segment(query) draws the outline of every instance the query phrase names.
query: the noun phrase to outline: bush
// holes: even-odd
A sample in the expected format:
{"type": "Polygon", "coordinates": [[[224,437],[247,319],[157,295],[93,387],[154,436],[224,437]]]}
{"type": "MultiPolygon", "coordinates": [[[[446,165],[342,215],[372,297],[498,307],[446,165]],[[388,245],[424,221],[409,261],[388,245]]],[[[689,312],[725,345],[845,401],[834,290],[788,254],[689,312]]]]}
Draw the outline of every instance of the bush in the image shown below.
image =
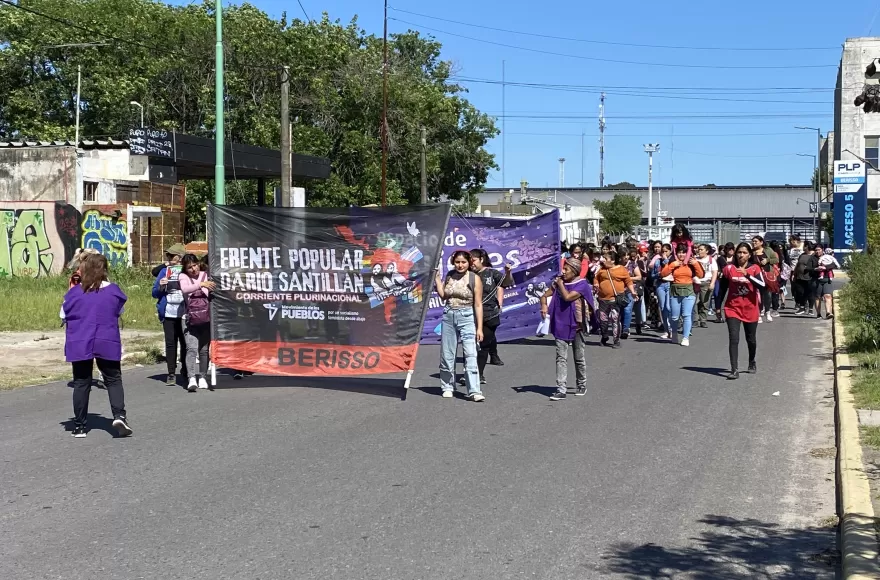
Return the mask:
{"type": "Polygon", "coordinates": [[[843,308],[843,321],[847,327],[847,336],[850,348],[857,352],[871,351],[880,348],[880,253],[869,254],[858,253],[852,254],[849,272],[850,282],[841,291],[841,300],[843,308]]]}

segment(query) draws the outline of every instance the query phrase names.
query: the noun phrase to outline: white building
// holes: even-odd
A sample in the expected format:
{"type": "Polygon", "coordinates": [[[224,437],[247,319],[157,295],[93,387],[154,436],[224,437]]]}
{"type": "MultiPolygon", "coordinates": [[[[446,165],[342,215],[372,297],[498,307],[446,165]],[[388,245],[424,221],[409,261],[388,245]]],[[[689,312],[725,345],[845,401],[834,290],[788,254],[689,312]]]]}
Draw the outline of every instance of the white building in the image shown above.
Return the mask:
{"type": "Polygon", "coordinates": [[[866,73],[866,69],[871,63],[880,58],[880,38],[872,37],[847,39],[843,48],[836,86],[834,109],[834,130],[830,145],[833,151],[833,158],[829,159],[823,154],[823,166],[829,169],[835,159],[846,160],[854,160],[861,158],[869,162],[868,175],[868,201],[869,207],[876,209],[880,200],[880,181],[877,177],[880,173],[875,168],[880,167],[880,112],[865,113],[862,107],[857,107],[853,102],[864,91],[867,85],[880,85],[880,62],[877,63],[878,72],[871,76],[866,73]]]}

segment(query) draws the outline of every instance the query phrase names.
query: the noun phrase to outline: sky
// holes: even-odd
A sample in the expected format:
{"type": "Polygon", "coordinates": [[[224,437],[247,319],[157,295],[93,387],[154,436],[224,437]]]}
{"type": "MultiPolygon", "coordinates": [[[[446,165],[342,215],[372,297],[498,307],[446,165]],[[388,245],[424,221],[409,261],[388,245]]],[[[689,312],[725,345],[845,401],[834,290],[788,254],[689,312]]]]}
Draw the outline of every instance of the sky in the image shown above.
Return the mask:
{"type": "MultiPolygon", "coordinates": [[[[499,0],[448,0],[428,3],[421,0],[389,0],[389,33],[416,29],[443,42],[442,58],[453,61],[460,82],[470,90],[467,97],[478,109],[498,117],[497,123],[505,132],[487,145],[500,168],[491,174],[487,187],[518,187],[523,178],[533,187],[559,187],[559,158],[565,157],[565,187],[599,184],[598,93],[606,91],[605,184],[628,181],[644,187],[648,180],[648,161],[643,144],[660,143],[654,158],[654,184],[658,186],[809,184],[817,147],[816,127],[824,133],[833,127],[833,92],[844,39],[880,33],[880,3],[853,3],[835,10],[820,1],[782,2],[694,2],[690,0],[611,2],[499,0]],[[812,131],[797,130],[796,126],[812,127],[812,131]]],[[[324,12],[346,24],[354,15],[367,32],[382,36],[383,0],[300,0],[306,13],[315,20],[324,12]]],[[[253,4],[277,18],[285,9],[290,17],[304,18],[297,0],[252,0],[253,4]]]]}

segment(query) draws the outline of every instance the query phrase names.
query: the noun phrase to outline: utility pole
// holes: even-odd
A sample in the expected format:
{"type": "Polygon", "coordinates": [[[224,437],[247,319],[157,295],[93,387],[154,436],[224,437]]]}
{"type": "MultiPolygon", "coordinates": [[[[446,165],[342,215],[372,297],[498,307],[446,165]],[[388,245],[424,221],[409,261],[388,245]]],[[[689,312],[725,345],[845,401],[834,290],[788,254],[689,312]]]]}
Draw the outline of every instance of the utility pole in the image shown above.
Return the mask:
{"type": "Polygon", "coordinates": [[[605,120],[604,110],[605,94],[603,91],[600,96],[599,119],[600,145],[599,149],[600,157],[600,165],[599,186],[600,188],[604,187],[604,142],[605,120]]]}
{"type": "Polygon", "coordinates": [[[584,145],[585,137],[585,133],[586,132],[582,131],[581,140],[581,147],[582,151],[581,160],[581,177],[580,186],[585,188],[584,176],[585,154],[585,149],[584,145]]]}
{"type": "MultiPolygon", "coordinates": [[[[819,128],[805,127],[797,126],[796,129],[805,130],[815,130],[817,134],[817,142],[816,167],[818,167],[818,163],[821,158],[821,148],[822,144],[821,129],[819,128]]],[[[814,195],[814,203],[818,203],[821,183],[820,174],[814,171],[815,180],[814,195]]],[[[818,233],[816,229],[816,218],[817,214],[814,214],[813,219],[813,233],[818,237],[818,233]]]]}
{"type": "Polygon", "coordinates": [[[381,174],[381,203],[382,207],[386,207],[387,175],[387,158],[388,152],[387,119],[388,97],[387,79],[388,73],[387,44],[388,16],[388,0],[384,1],[384,21],[383,44],[383,106],[381,136],[382,153],[381,174]]]}
{"type": "Polygon", "coordinates": [[[647,144],[643,146],[649,157],[648,189],[648,191],[649,201],[648,199],[649,211],[648,222],[649,238],[651,235],[653,224],[653,191],[652,187],[653,161],[653,153],[659,151],[660,145],[658,144],[647,144]]]}
{"type": "Polygon", "coordinates": [[[79,129],[80,125],[80,116],[81,100],[80,96],[81,90],[81,65],[77,64],[77,91],[76,100],[75,123],[75,147],[78,148],[80,139],[79,137],[80,133],[79,129]]]}
{"type": "Polygon", "coordinates": [[[281,84],[281,101],[280,105],[281,125],[281,186],[280,190],[282,198],[280,207],[289,207],[291,202],[291,146],[289,112],[289,66],[284,66],[282,71],[281,84]]]}
{"type": "Polygon", "coordinates": [[[224,114],[224,62],[222,28],[222,0],[215,0],[215,22],[216,34],[215,57],[215,146],[215,205],[225,205],[225,179],[224,114]]]}
{"type": "Polygon", "coordinates": [[[559,158],[559,187],[562,188],[564,187],[564,181],[565,175],[564,170],[564,166],[566,159],[564,158],[559,158]]]}
{"type": "Polygon", "coordinates": [[[420,132],[421,148],[420,163],[420,179],[421,201],[422,204],[427,204],[427,186],[426,163],[426,128],[421,125],[420,132]]]}
{"type": "Polygon", "coordinates": [[[506,184],[506,106],[506,61],[502,59],[502,189],[506,184]]]}

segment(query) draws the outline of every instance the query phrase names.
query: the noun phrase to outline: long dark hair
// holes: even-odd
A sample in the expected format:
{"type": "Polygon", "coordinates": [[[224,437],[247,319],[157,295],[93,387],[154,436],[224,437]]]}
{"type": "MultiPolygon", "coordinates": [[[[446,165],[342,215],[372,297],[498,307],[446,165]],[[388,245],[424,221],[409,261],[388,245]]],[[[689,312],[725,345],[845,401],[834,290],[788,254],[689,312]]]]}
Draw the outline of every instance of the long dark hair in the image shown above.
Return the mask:
{"type": "Polygon", "coordinates": [[[182,273],[189,277],[189,275],[187,272],[188,267],[194,264],[199,264],[201,272],[201,262],[197,256],[193,254],[189,253],[184,255],[181,260],[182,269],[182,273]]]}
{"type": "Polygon", "coordinates": [[[691,241],[692,237],[687,227],[681,223],[677,223],[672,227],[671,234],[671,239],[674,241],[681,239],[682,240],[687,240],[691,241]]]}
{"type": "Polygon", "coordinates": [[[745,242],[742,242],[737,245],[735,249],[734,260],[734,265],[739,267],[738,259],[736,255],[739,251],[740,248],[744,248],[748,251],[749,255],[746,265],[746,267],[754,264],[754,251],[751,245],[745,242]]]}
{"type": "Polygon", "coordinates": [[[479,260],[482,266],[486,267],[490,267],[492,266],[487,252],[482,249],[479,248],[470,250],[470,254],[472,258],[479,260]]]}

